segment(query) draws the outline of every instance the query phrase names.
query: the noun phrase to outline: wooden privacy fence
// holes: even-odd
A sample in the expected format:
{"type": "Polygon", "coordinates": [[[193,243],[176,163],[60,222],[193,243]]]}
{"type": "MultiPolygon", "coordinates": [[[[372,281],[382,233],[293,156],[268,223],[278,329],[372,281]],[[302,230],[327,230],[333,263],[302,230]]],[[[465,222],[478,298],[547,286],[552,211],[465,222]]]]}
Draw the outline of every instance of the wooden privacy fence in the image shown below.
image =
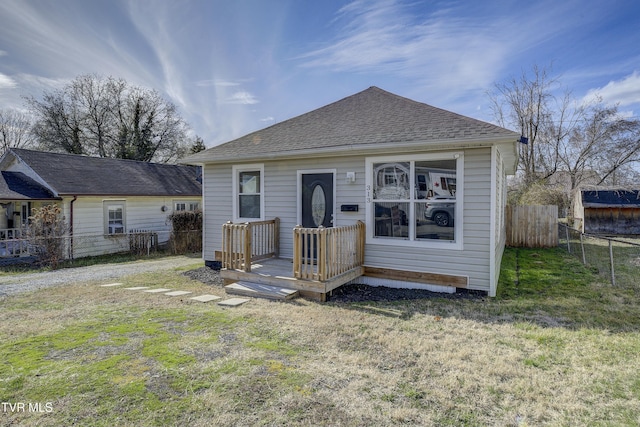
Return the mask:
{"type": "Polygon", "coordinates": [[[558,246],[558,229],[557,225],[558,213],[558,208],[554,205],[542,205],[514,206],[508,205],[505,212],[506,234],[506,242],[507,246],[532,248],[553,247],[558,246]]]}
{"type": "Polygon", "coordinates": [[[279,233],[280,221],[278,217],[272,220],[268,220],[234,224],[230,221],[223,225],[223,240],[222,263],[222,268],[241,270],[251,272],[251,262],[262,259],[273,257],[277,257],[279,252],[279,233]]]}
{"type": "Polygon", "coordinates": [[[365,223],[358,221],[355,225],[336,227],[303,228],[298,225],[294,230],[294,277],[300,279],[323,281],[327,281],[364,264],[365,223]]]}

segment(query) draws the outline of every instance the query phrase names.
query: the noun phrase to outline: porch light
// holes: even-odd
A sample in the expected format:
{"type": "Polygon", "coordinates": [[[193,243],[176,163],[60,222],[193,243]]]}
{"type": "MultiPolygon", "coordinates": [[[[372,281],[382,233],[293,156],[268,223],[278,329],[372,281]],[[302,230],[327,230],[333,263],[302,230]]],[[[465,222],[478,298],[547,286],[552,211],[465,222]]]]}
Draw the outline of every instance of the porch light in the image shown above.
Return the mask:
{"type": "Polygon", "coordinates": [[[356,173],[354,172],[347,172],[346,175],[346,183],[355,183],[356,179],[356,173]]]}

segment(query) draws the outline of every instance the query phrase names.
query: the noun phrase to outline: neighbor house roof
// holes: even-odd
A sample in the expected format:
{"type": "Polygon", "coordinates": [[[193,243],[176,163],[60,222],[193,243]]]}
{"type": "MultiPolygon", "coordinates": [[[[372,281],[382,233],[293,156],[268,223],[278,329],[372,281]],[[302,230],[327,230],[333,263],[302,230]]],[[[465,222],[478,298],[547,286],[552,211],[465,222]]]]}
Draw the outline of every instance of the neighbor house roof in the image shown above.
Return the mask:
{"type": "Polygon", "coordinates": [[[620,189],[585,189],[581,190],[583,207],[598,208],[625,207],[640,208],[640,190],[620,189]]]}
{"type": "Polygon", "coordinates": [[[48,200],[57,199],[50,190],[30,177],[21,172],[6,171],[2,171],[0,175],[0,199],[9,200],[48,200]]]}
{"type": "Polygon", "coordinates": [[[161,196],[176,197],[201,195],[201,185],[199,181],[199,169],[191,166],[153,163],[137,161],[45,152],[21,149],[10,149],[9,153],[13,154],[18,162],[22,162],[36,174],[57,196],[68,195],[136,196],[161,196]]]}
{"type": "Polygon", "coordinates": [[[369,152],[373,150],[431,146],[442,144],[444,148],[453,146],[457,142],[459,147],[472,142],[516,141],[520,135],[507,129],[402,97],[375,87],[370,88],[325,106],[188,157],[184,162],[196,164],[274,158],[296,157],[303,155],[369,152]]]}

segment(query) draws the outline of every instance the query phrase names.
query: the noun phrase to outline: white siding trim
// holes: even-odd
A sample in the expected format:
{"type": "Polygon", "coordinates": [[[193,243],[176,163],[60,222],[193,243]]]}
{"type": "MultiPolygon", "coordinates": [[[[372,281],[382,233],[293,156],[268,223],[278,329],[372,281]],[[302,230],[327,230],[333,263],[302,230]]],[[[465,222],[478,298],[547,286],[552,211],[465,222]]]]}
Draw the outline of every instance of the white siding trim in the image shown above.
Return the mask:
{"type": "Polygon", "coordinates": [[[496,237],[497,225],[497,206],[498,202],[497,185],[498,166],[497,161],[497,149],[494,145],[491,149],[491,185],[490,192],[491,196],[490,219],[490,229],[489,234],[490,238],[489,251],[489,275],[490,285],[488,295],[492,297],[496,296],[497,282],[496,271],[496,245],[497,241],[496,237]]]}
{"type": "Polygon", "coordinates": [[[381,286],[392,288],[405,289],[412,289],[427,290],[433,292],[454,294],[456,292],[456,288],[452,286],[447,286],[424,283],[420,283],[372,277],[362,276],[349,283],[363,284],[376,287],[381,286]]]}

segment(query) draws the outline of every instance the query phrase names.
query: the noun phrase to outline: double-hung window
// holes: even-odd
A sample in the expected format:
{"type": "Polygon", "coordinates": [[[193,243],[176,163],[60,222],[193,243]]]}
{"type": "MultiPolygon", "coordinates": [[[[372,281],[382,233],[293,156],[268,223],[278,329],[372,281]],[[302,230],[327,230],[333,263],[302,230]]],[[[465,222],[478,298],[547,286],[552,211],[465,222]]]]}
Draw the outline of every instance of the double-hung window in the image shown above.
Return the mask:
{"type": "Polygon", "coordinates": [[[174,211],[179,212],[189,211],[191,212],[195,211],[199,209],[199,202],[193,201],[176,201],[174,204],[174,211]]]}
{"type": "Polygon", "coordinates": [[[105,234],[110,235],[125,233],[126,226],[125,217],[125,201],[103,201],[105,234]]]}
{"type": "Polygon", "coordinates": [[[367,238],[368,243],[411,246],[438,247],[457,249],[462,249],[462,184],[463,159],[461,153],[442,155],[422,155],[367,158],[366,163],[366,182],[367,238]]]}
{"type": "Polygon", "coordinates": [[[264,186],[263,177],[264,173],[264,169],[262,164],[252,165],[238,165],[233,167],[233,193],[234,215],[237,220],[250,220],[263,219],[264,211],[264,196],[263,198],[264,186]]]}

